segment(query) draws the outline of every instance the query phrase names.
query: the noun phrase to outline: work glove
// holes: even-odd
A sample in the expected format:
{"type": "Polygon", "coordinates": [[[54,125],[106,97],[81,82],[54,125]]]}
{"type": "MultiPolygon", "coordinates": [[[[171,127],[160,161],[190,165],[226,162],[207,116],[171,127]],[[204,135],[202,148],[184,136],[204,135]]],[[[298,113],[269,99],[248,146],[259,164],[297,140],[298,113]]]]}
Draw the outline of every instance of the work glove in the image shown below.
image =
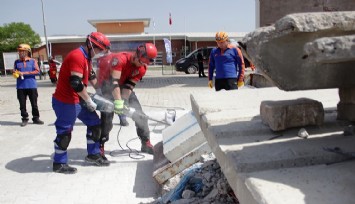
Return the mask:
{"type": "Polygon", "coordinates": [[[213,86],[213,81],[211,80],[208,81],[208,85],[212,90],[213,86]]]}
{"type": "Polygon", "coordinates": [[[238,81],[237,85],[239,89],[240,88],[244,86],[244,82],[242,81],[238,81]]]}
{"type": "Polygon", "coordinates": [[[95,111],[97,107],[97,104],[94,102],[93,101],[91,98],[91,96],[89,99],[85,101],[86,105],[86,108],[91,112],[95,111]]]}
{"type": "Polygon", "coordinates": [[[13,72],[13,76],[15,79],[19,78],[20,75],[19,75],[18,71],[14,71],[16,72],[13,72]]]}
{"type": "Polygon", "coordinates": [[[114,100],[114,111],[115,113],[121,115],[119,114],[123,114],[124,108],[124,100],[114,100]]]}

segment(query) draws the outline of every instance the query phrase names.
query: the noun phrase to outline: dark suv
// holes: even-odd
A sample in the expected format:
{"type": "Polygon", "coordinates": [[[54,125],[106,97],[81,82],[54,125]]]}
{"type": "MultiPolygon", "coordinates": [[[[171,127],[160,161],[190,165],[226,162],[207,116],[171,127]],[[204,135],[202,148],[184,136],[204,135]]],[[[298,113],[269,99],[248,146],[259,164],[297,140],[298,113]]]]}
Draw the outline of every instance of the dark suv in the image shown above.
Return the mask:
{"type": "Polygon", "coordinates": [[[208,68],[208,64],[209,58],[211,51],[214,47],[205,47],[203,48],[199,48],[195,50],[185,57],[180,59],[177,62],[176,60],[175,67],[176,71],[184,72],[187,74],[192,74],[197,73],[198,69],[197,54],[200,52],[202,52],[203,58],[204,69],[207,69],[208,68]]]}

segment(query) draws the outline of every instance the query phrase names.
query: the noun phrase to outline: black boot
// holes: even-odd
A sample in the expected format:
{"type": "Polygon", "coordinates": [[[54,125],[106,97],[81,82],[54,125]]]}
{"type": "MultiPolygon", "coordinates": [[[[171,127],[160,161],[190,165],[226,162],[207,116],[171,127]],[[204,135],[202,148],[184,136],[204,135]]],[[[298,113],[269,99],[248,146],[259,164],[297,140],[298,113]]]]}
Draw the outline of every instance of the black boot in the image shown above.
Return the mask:
{"type": "Polygon", "coordinates": [[[26,126],[28,123],[28,119],[22,119],[22,123],[19,125],[22,127],[26,126]]]}
{"type": "Polygon", "coordinates": [[[89,154],[91,155],[87,155],[85,159],[88,162],[97,166],[109,166],[110,164],[111,163],[107,160],[103,159],[101,155],[99,154],[89,154]]]}
{"type": "Polygon", "coordinates": [[[69,164],[53,163],[53,172],[67,174],[75,174],[77,171],[77,169],[68,165],[69,164]]]}
{"type": "Polygon", "coordinates": [[[144,142],[142,140],[141,152],[144,152],[149,154],[153,154],[154,152],[153,146],[150,142],[150,140],[148,140],[144,142]]]}
{"type": "Polygon", "coordinates": [[[36,124],[38,124],[41,125],[45,123],[38,118],[34,118],[36,119],[33,119],[33,123],[36,124]]]}
{"type": "Polygon", "coordinates": [[[105,155],[104,144],[101,144],[100,147],[100,154],[103,160],[108,161],[107,157],[105,155]]]}

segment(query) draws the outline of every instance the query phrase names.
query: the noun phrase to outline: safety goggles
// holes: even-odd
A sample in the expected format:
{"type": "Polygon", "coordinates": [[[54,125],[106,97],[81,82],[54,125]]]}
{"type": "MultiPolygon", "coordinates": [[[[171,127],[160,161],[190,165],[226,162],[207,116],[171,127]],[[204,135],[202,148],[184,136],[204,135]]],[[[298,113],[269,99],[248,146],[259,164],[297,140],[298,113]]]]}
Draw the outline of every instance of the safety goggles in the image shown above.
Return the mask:
{"type": "Polygon", "coordinates": [[[218,42],[224,42],[228,39],[221,37],[217,37],[214,39],[218,42]]]}
{"type": "Polygon", "coordinates": [[[145,64],[149,64],[155,61],[154,60],[154,59],[149,58],[145,57],[143,57],[143,56],[139,58],[139,61],[142,65],[144,63],[145,64]]]}

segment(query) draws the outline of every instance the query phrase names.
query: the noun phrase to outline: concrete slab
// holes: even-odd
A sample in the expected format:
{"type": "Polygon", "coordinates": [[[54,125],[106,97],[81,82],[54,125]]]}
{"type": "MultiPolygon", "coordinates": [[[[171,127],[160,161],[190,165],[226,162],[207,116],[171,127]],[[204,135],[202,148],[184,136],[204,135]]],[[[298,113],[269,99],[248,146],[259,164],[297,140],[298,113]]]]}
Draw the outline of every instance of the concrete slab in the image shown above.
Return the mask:
{"type": "MultiPolygon", "coordinates": [[[[307,169],[319,165],[324,166],[324,173],[329,171],[324,164],[345,161],[344,156],[325,151],[324,147],[333,148],[337,147],[347,152],[354,152],[355,137],[346,137],[342,135],[346,123],[336,120],[336,105],[339,99],[336,89],[290,92],[285,92],[275,88],[266,88],[262,89],[254,89],[218,92],[208,95],[191,95],[192,108],[195,114],[208,143],[229,183],[241,203],[280,203],[290,199],[293,193],[298,193],[297,189],[290,190],[284,194],[277,195],[277,190],[279,185],[285,186],[285,189],[292,189],[292,179],[287,180],[285,175],[285,182],[281,184],[276,181],[257,179],[257,176],[266,171],[275,172],[287,169],[307,169]],[[275,132],[271,131],[267,126],[262,124],[259,114],[259,107],[262,100],[292,100],[305,97],[322,102],[325,112],[324,124],[320,126],[310,126],[304,127],[310,135],[307,140],[298,137],[298,128],[275,132]],[[267,194],[272,190],[273,194],[267,194]]],[[[355,185],[351,177],[345,183],[341,178],[336,188],[342,186],[355,185]]],[[[300,183],[307,182],[307,175],[299,174],[300,183]]],[[[326,173],[323,176],[330,180],[339,178],[335,173],[333,178],[326,173]]],[[[325,188],[318,182],[313,188],[318,189],[325,188]]],[[[311,196],[324,196],[315,190],[311,196]]],[[[346,196],[355,199],[351,193],[346,196]]],[[[336,171],[336,167],[332,167],[336,171]]]]}
{"type": "Polygon", "coordinates": [[[163,151],[166,158],[171,162],[175,162],[188,153],[192,151],[197,147],[206,142],[206,140],[202,132],[192,111],[188,112],[175,121],[173,124],[162,131],[163,141],[163,147],[164,145],[163,151]]]}
{"type": "Polygon", "coordinates": [[[286,203],[291,204],[332,204],[337,203],[350,204],[354,202],[353,190],[355,186],[354,172],[355,162],[353,161],[330,165],[318,165],[300,168],[289,168],[249,173],[244,175],[245,179],[244,182],[246,186],[250,191],[254,198],[259,198],[254,200],[256,202],[247,202],[250,203],[265,203],[282,204],[286,203]]]}
{"type": "Polygon", "coordinates": [[[194,164],[200,160],[201,155],[206,154],[211,152],[211,150],[206,141],[204,143],[200,145],[185,155],[181,157],[173,162],[166,165],[158,169],[153,172],[153,176],[159,184],[163,184],[164,183],[169,179],[186,169],[194,164]]]}
{"type": "Polygon", "coordinates": [[[349,87],[355,87],[355,82],[352,76],[355,76],[355,61],[353,57],[352,41],[353,37],[343,37],[355,34],[355,11],[349,11],[347,12],[326,12],[300,13],[290,14],[280,19],[273,25],[259,28],[245,36],[242,41],[243,46],[245,51],[257,68],[264,76],[273,81],[275,85],[284,90],[302,90],[332,88],[349,87]],[[330,42],[339,43],[339,45],[333,46],[330,42]],[[330,58],[327,50],[330,50],[332,57],[330,58]],[[337,47],[342,48],[337,51],[337,47]],[[312,47],[318,51],[312,50],[312,47]],[[311,46],[312,44],[317,47],[311,46]]]}

